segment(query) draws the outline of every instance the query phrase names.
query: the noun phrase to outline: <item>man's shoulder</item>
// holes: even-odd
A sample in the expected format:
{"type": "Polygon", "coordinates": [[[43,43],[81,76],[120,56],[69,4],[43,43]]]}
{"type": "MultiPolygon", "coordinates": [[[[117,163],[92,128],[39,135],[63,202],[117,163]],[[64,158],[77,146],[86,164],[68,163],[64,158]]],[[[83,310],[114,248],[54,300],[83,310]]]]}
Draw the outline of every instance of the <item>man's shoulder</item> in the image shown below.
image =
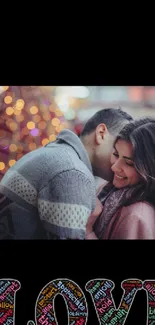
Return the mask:
{"type": "MultiPolygon", "coordinates": [[[[81,160],[76,151],[71,147],[65,144],[60,146],[60,145],[55,144],[51,147],[56,150],[52,150],[51,156],[52,156],[51,168],[53,169],[52,165],[53,166],[55,166],[55,171],[57,175],[60,173],[62,173],[68,171],[73,171],[73,170],[78,173],[82,173],[84,175],[92,181],[94,182],[94,177],[92,173],[87,166],[83,160],[81,160]]],[[[46,149],[45,152],[46,152],[45,157],[47,153],[48,155],[48,150],[50,149],[46,149]]]]}

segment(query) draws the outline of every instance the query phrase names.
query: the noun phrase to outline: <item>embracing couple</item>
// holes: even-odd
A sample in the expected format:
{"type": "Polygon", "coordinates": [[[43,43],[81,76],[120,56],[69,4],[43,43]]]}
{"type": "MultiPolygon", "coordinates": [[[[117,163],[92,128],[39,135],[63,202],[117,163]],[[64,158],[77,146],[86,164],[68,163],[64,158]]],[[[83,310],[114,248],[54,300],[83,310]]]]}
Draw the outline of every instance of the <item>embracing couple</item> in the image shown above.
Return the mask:
{"type": "Polygon", "coordinates": [[[12,167],[7,171],[0,184],[0,239],[7,239],[155,239],[155,120],[151,118],[144,118],[134,121],[130,115],[120,109],[107,108],[96,113],[85,125],[80,138],[70,130],[64,130],[60,132],[55,142],[50,143],[25,155],[12,167]],[[101,180],[100,186],[96,186],[94,176],[98,176],[101,180]]]}

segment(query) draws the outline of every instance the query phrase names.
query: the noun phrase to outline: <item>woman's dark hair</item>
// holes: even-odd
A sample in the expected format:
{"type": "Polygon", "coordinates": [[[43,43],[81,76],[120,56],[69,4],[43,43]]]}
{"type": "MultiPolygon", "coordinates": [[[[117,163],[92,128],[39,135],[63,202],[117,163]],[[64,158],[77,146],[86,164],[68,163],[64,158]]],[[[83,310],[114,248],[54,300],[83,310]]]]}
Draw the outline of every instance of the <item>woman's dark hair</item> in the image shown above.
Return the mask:
{"type": "Polygon", "coordinates": [[[151,118],[141,118],[143,119],[136,120],[128,124],[124,127],[116,138],[115,143],[119,140],[124,140],[131,143],[133,148],[133,155],[134,165],[137,171],[141,176],[141,182],[137,186],[133,187],[133,193],[131,190],[130,196],[127,200],[128,204],[139,201],[143,201],[146,200],[155,205],[155,119],[151,118]]]}

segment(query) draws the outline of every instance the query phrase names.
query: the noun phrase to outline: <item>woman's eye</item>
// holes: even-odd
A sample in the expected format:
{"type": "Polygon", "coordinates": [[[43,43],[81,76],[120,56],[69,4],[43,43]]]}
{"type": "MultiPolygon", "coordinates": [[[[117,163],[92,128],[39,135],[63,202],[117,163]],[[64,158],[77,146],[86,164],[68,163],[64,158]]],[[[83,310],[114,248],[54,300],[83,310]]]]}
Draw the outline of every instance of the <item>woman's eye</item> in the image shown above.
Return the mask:
{"type": "Polygon", "coordinates": [[[120,156],[118,154],[114,152],[113,155],[117,157],[120,156]]]}
{"type": "Polygon", "coordinates": [[[131,167],[134,167],[134,163],[132,163],[126,162],[127,165],[131,167]]]}

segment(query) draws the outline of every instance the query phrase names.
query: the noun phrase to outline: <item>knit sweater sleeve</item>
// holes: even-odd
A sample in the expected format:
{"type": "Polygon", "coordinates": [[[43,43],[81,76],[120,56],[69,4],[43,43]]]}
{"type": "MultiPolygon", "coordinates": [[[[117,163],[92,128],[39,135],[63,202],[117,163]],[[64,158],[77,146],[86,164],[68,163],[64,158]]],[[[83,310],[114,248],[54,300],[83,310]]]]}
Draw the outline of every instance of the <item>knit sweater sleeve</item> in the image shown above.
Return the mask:
{"type": "Polygon", "coordinates": [[[48,182],[48,184],[39,192],[38,207],[39,214],[43,224],[51,239],[85,239],[86,227],[87,222],[90,215],[95,208],[96,199],[95,186],[94,179],[77,170],[73,169],[72,170],[64,171],[48,182]]]}

